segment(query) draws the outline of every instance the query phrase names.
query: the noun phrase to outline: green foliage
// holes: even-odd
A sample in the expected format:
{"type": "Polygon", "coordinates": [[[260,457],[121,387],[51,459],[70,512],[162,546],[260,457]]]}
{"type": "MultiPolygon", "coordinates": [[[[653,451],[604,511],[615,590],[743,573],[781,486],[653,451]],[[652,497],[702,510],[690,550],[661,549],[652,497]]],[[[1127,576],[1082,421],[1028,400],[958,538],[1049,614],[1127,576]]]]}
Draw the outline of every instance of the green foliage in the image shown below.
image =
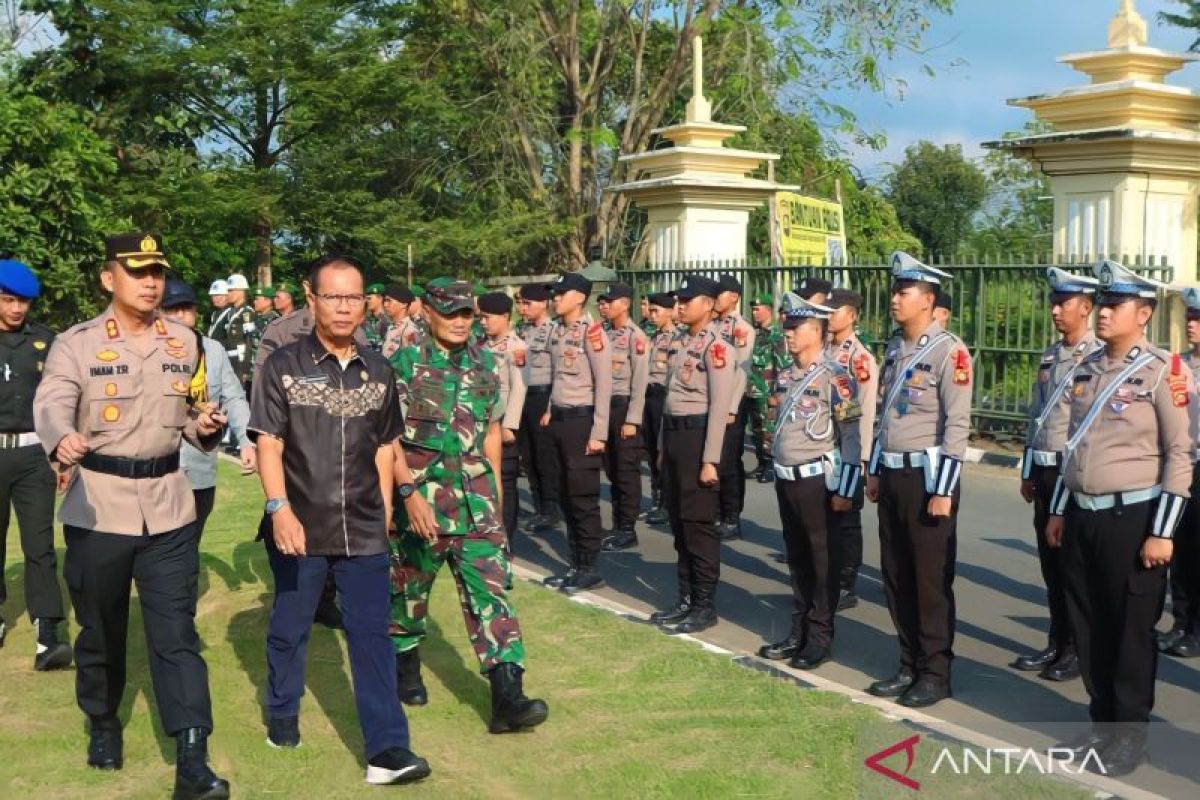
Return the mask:
{"type": "Polygon", "coordinates": [[[1174,0],[1175,5],[1182,6],[1181,13],[1167,12],[1159,12],[1157,16],[1160,21],[1168,24],[1199,32],[1189,47],[1190,51],[1200,51],[1200,0],[1174,0]]]}
{"type": "Polygon", "coordinates": [[[894,204],[899,221],[918,238],[926,251],[939,254],[955,254],[972,231],[972,220],[981,207],[987,193],[987,179],[981,170],[963,157],[960,145],[939,146],[927,141],[921,141],[906,148],[905,159],[894,168],[888,182],[887,197],[894,204]]]}
{"type": "MultiPolygon", "coordinates": [[[[992,150],[984,157],[983,169],[987,183],[987,199],[982,210],[975,220],[975,229],[968,238],[966,249],[976,254],[1015,254],[1018,258],[1050,252],[1053,217],[1049,180],[1034,163],[1004,150],[992,150]]],[[[1046,124],[1030,123],[1020,132],[1006,134],[1005,139],[1047,132],[1046,124]]]]}
{"type": "Polygon", "coordinates": [[[102,234],[125,224],[114,212],[112,198],[105,193],[117,168],[109,146],[88,127],[89,117],[80,109],[50,103],[27,93],[0,76],[0,246],[10,256],[26,262],[39,273],[44,289],[37,315],[53,324],[65,325],[96,309],[101,301],[93,277],[103,257],[102,234]]]}

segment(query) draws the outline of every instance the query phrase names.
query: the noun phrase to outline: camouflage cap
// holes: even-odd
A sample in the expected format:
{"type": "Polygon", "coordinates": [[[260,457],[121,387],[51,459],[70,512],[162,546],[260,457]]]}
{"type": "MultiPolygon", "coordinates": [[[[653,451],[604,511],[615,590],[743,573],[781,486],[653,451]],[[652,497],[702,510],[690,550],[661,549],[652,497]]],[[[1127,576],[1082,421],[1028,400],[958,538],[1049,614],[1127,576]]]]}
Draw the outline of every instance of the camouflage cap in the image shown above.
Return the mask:
{"type": "Polygon", "coordinates": [[[471,284],[466,281],[457,280],[451,277],[438,277],[426,285],[423,300],[436,312],[443,315],[449,315],[464,308],[474,310],[474,297],[471,284]]]}

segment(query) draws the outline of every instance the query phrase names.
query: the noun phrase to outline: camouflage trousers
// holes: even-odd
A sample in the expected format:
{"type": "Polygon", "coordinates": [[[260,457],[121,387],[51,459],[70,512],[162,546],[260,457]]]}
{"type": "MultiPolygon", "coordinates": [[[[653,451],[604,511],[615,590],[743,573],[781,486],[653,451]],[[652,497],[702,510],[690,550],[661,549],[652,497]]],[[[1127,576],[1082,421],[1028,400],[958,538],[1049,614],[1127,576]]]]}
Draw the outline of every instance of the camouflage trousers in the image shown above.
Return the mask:
{"type": "Polygon", "coordinates": [[[749,419],[755,455],[760,464],[771,457],[775,424],[775,409],[769,405],[769,401],[767,397],[751,399],[749,419]]]}
{"type": "Polygon", "coordinates": [[[455,581],[468,636],[485,674],[500,663],[513,663],[524,666],[524,649],[519,622],[505,591],[510,572],[506,537],[501,527],[487,533],[479,531],[461,535],[440,536],[433,543],[407,531],[390,538],[392,590],[391,624],[389,630],[396,652],[404,652],[419,646],[426,634],[429,596],[441,567],[447,562],[455,581]]]}

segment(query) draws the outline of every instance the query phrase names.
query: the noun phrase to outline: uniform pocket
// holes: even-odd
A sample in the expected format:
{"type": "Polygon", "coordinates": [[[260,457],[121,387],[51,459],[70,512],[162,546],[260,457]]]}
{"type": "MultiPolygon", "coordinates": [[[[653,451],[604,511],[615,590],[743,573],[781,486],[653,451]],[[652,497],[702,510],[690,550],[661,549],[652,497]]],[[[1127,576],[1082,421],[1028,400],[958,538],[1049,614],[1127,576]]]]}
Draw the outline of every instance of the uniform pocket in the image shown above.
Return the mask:
{"type": "Polygon", "coordinates": [[[110,377],[102,381],[97,381],[89,387],[89,422],[91,431],[97,432],[125,430],[132,427],[135,422],[134,406],[137,400],[138,394],[129,378],[110,377]]]}

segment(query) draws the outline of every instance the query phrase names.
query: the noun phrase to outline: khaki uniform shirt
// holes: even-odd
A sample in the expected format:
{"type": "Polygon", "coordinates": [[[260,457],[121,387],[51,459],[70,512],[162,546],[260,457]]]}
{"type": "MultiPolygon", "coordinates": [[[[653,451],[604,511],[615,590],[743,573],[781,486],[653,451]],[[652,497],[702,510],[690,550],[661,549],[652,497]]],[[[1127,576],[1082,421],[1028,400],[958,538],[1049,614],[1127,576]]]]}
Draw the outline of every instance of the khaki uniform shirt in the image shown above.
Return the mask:
{"type": "Polygon", "coordinates": [[[527,349],[527,361],[526,380],[527,386],[534,387],[550,386],[552,379],[552,361],[550,351],[550,343],[556,324],[552,321],[548,321],[540,325],[527,325],[521,333],[527,349]]]}
{"type": "Polygon", "coordinates": [[[1061,339],[1045,350],[1041,359],[1029,409],[1026,446],[1034,450],[1061,453],[1067,438],[1071,407],[1069,403],[1059,402],[1071,387],[1067,385],[1051,408],[1047,409],[1047,403],[1055,394],[1064,380],[1068,380],[1084,359],[1098,348],[1104,347],[1089,330],[1075,347],[1067,347],[1061,339]],[[1046,412],[1045,418],[1039,428],[1036,421],[1046,412]]]}
{"type": "Polygon", "coordinates": [[[859,427],[859,439],[862,449],[860,461],[865,462],[869,460],[877,408],[879,372],[876,360],[868,348],[863,344],[856,334],[852,334],[840,345],[829,344],[828,355],[837,365],[850,373],[857,385],[860,398],[861,414],[858,421],[859,427]]]}
{"type": "Polygon", "coordinates": [[[1074,436],[1096,399],[1113,380],[1145,351],[1156,357],[1124,380],[1089,426],[1072,452],[1064,455],[1062,477],[1067,490],[1097,495],[1140,490],[1160,484],[1163,491],[1184,498],[1189,497],[1195,444],[1192,433],[1197,407],[1194,378],[1182,359],[1152,345],[1144,338],[1122,359],[1110,359],[1103,348],[1085,359],[1073,376],[1071,387],[1059,401],[1070,406],[1069,437],[1074,436]]]}
{"type": "Polygon", "coordinates": [[[407,316],[398,323],[391,324],[384,335],[381,352],[385,358],[389,358],[401,348],[418,344],[424,335],[422,330],[411,317],[407,316]]]}
{"type": "Polygon", "coordinates": [[[677,338],[677,329],[673,326],[669,326],[655,334],[651,342],[650,353],[650,362],[648,376],[648,385],[665,387],[669,360],[673,350],[673,346],[677,338]]]}
{"type": "Polygon", "coordinates": [[[735,384],[729,414],[737,414],[742,398],[745,393],[749,371],[752,367],[753,350],[756,336],[753,326],[749,323],[735,310],[725,316],[715,319],[713,324],[718,333],[735,349],[735,384]]]}
{"type": "Polygon", "coordinates": [[[881,405],[875,440],[884,452],[916,452],[940,445],[942,454],[960,461],[964,458],[969,436],[972,389],[972,366],[969,351],[958,337],[945,331],[933,321],[914,344],[909,344],[901,334],[888,342],[880,380],[881,404],[885,404],[893,389],[897,389],[894,401],[886,410],[881,405]],[[921,350],[925,351],[919,361],[914,358],[921,350]]]}
{"type": "Polygon", "coordinates": [[[524,376],[527,361],[526,346],[522,339],[512,330],[497,339],[488,339],[483,346],[497,357],[500,386],[500,407],[503,411],[502,427],[514,431],[518,430],[526,397],[526,387],[524,376]]]}
{"type": "Polygon", "coordinates": [[[773,455],[776,463],[785,466],[795,466],[816,460],[835,448],[839,449],[842,461],[857,467],[861,462],[860,422],[863,409],[860,399],[860,388],[853,375],[837,363],[826,358],[804,367],[794,363],[789,369],[788,392],[781,398],[773,442],[773,455]]]}
{"type": "Polygon", "coordinates": [[[600,323],[593,323],[586,314],[571,325],[557,324],[551,337],[552,383],[550,405],[560,407],[593,406],[593,424],[589,439],[606,442],[612,389],[612,371],[611,348],[606,334],[600,323]]]}
{"type": "Polygon", "coordinates": [[[683,328],[677,339],[669,361],[667,379],[667,393],[663,413],[668,416],[687,416],[707,414],[706,435],[702,459],[703,463],[719,464],[728,411],[736,382],[734,354],[729,345],[721,339],[715,327],[710,325],[693,334],[683,328]]]}
{"type": "MultiPolygon", "coordinates": [[[[199,343],[195,332],[183,325],[159,316],[143,336],[125,337],[110,306],[101,316],[75,326],[55,339],[35,399],[35,428],[47,454],[53,459],[59,442],[70,433],[80,433],[87,439],[91,453],[142,460],[168,456],[180,450],[182,438],[205,452],[216,448],[221,433],[200,440],[188,402],[191,379],[198,360],[199,343]]],[[[109,533],[135,535],[164,533],[185,526],[196,519],[192,488],[182,468],[159,478],[129,479],[76,468],[58,516],[65,525],[109,533]]]]}
{"type": "Polygon", "coordinates": [[[631,321],[627,321],[625,325],[618,329],[609,328],[607,332],[612,350],[612,395],[629,397],[625,423],[640,426],[643,421],[646,388],[648,384],[650,359],[648,338],[644,332],[631,321]]]}

